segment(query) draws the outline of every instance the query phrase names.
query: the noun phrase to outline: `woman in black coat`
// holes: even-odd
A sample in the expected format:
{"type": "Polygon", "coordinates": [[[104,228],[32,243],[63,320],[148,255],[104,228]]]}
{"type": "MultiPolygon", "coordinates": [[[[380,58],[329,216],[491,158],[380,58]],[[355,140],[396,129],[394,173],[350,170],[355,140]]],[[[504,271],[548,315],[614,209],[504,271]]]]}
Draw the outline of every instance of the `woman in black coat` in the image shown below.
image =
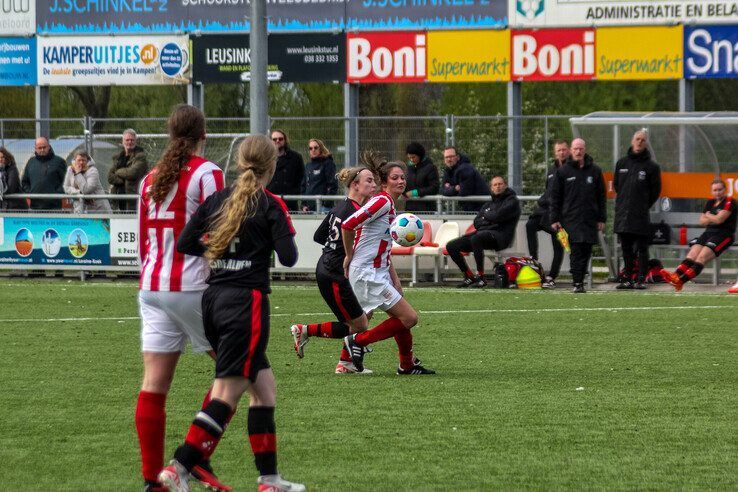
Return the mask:
{"type": "MultiPolygon", "coordinates": [[[[331,154],[323,142],[318,139],[310,139],[308,146],[310,160],[305,167],[305,177],[303,183],[302,195],[336,195],[338,186],[336,175],[336,167],[331,154]]],[[[303,201],[302,210],[306,212],[315,210],[315,201],[303,201]]],[[[333,201],[327,201],[322,203],[321,213],[328,213],[333,206],[333,201]]]]}
{"type": "Polygon", "coordinates": [[[13,155],[4,147],[0,147],[0,210],[11,210],[26,209],[25,200],[13,199],[3,199],[4,195],[19,193],[21,192],[21,186],[19,172],[13,155]]]}
{"type": "Polygon", "coordinates": [[[439,175],[438,170],[430,158],[427,156],[424,148],[420,143],[412,142],[407,146],[406,151],[409,163],[407,175],[407,182],[406,191],[404,195],[408,200],[405,207],[407,211],[420,212],[434,211],[436,208],[436,203],[425,201],[413,201],[412,198],[417,197],[423,197],[431,195],[437,195],[439,191],[439,175]]]}

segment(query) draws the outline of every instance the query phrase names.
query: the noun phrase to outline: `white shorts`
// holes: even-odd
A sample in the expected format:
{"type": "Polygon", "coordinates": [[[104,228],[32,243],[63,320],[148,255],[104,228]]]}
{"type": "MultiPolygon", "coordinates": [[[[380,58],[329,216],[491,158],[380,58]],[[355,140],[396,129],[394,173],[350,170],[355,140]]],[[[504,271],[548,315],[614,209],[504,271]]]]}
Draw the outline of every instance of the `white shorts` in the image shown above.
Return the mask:
{"type": "Polygon", "coordinates": [[[194,352],[204,352],[212,349],[204,333],[201,302],[203,291],[170,292],[140,290],[139,295],[139,309],[142,322],[141,340],[142,344],[142,352],[155,352],[162,353],[183,352],[189,338],[194,352]]]}
{"type": "Polygon", "coordinates": [[[366,314],[378,308],[386,311],[390,309],[402,299],[402,296],[393,286],[388,269],[365,268],[356,268],[351,266],[349,273],[349,281],[356,297],[366,314]]]}

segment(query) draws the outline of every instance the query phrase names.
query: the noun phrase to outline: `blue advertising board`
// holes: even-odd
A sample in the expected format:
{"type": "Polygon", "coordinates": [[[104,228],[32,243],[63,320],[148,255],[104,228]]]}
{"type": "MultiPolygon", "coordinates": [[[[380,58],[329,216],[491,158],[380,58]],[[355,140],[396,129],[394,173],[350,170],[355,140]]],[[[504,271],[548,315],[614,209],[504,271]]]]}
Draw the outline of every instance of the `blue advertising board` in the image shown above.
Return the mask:
{"type": "Polygon", "coordinates": [[[684,78],[733,78],[738,77],[738,26],[684,26],[684,78]]]}
{"type": "Polygon", "coordinates": [[[25,266],[34,265],[53,266],[78,265],[103,266],[111,265],[110,252],[110,227],[108,219],[85,218],[35,217],[0,217],[0,265],[14,265],[25,266]]]}
{"type": "Polygon", "coordinates": [[[12,38],[0,37],[0,86],[12,86],[35,85],[37,80],[36,71],[36,38],[12,38]]]}
{"type": "Polygon", "coordinates": [[[377,30],[447,29],[452,28],[464,29],[473,28],[497,28],[506,27],[508,23],[508,0],[351,0],[346,3],[346,29],[377,30]]]}

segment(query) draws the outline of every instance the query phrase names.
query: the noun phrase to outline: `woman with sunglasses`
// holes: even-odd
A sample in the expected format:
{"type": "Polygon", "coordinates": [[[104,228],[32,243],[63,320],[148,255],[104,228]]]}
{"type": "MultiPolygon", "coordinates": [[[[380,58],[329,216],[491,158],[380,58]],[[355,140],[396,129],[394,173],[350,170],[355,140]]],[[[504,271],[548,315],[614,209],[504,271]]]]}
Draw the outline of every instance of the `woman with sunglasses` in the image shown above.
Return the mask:
{"type": "MultiPolygon", "coordinates": [[[[318,139],[310,139],[308,146],[310,160],[306,165],[305,173],[304,190],[304,195],[335,195],[337,191],[336,167],[331,154],[323,142],[318,139]]],[[[322,206],[319,212],[325,214],[329,213],[333,205],[332,201],[322,202],[322,206]]],[[[302,208],[303,212],[315,211],[315,202],[308,201],[303,203],[302,208]]]]}

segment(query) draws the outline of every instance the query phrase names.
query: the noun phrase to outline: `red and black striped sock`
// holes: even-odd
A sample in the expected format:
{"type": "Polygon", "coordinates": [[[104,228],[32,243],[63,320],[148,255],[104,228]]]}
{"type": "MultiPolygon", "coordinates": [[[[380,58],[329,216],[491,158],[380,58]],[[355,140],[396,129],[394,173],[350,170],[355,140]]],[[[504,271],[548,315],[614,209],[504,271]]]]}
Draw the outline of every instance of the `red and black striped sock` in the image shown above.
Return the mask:
{"type": "Polygon", "coordinates": [[[154,483],[158,480],[157,476],[163,467],[166,420],[165,404],[167,395],[149,392],[141,390],[138,396],[135,415],[135,423],[138,436],[141,456],[143,480],[154,483]]]}
{"type": "Polygon", "coordinates": [[[212,399],[205,408],[198,412],[190,427],[184,444],[175,451],[174,458],[189,471],[197,464],[204,460],[208,460],[217,446],[224,431],[234,412],[228,404],[220,400],[212,399]]]}
{"type": "Polygon", "coordinates": [[[678,265],[675,271],[677,274],[681,276],[686,270],[694,265],[694,261],[688,258],[685,258],[680,265],[678,265]]]}
{"type": "Polygon", "coordinates": [[[405,330],[405,328],[400,320],[394,317],[390,317],[375,327],[367,331],[355,335],[354,339],[358,345],[363,346],[393,337],[401,330],[405,330]]]}
{"type": "Polygon", "coordinates": [[[349,334],[349,327],[345,323],[339,322],[322,322],[324,323],[308,324],[307,327],[307,332],[308,336],[315,337],[315,336],[327,338],[343,338],[349,334]]]}
{"type": "Polygon", "coordinates": [[[248,429],[249,439],[254,456],[255,465],[260,475],[272,475],[277,474],[277,463],[276,452],[277,448],[276,439],[276,428],[274,418],[274,407],[250,407],[248,415],[248,429]]]}
{"type": "Polygon", "coordinates": [[[474,274],[468,267],[464,273],[464,274],[466,278],[474,278],[474,274]]]}
{"type": "Polygon", "coordinates": [[[404,329],[395,334],[395,338],[398,348],[400,363],[400,367],[405,370],[412,369],[414,364],[413,359],[413,339],[411,329],[404,329]]]}
{"type": "Polygon", "coordinates": [[[685,283],[699,275],[705,266],[697,262],[693,262],[692,266],[686,269],[679,277],[681,282],[685,283]]]}

